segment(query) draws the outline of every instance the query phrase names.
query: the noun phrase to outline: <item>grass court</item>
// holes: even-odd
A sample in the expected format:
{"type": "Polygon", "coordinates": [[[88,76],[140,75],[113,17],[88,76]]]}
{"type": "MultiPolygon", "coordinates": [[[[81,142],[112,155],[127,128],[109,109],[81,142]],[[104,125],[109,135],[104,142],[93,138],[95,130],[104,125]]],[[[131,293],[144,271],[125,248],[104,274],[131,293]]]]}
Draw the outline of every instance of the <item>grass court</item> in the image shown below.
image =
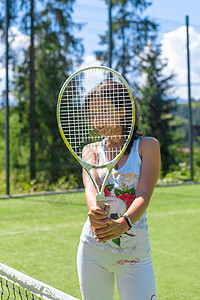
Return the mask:
{"type": "MultiPolygon", "coordinates": [[[[87,217],[87,209],[82,191],[78,193],[31,196],[18,198],[0,199],[0,262],[5,264],[76,297],[81,299],[76,268],[76,254],[82,227],[87,217]]],[[[199,236],[200,230],[200,184],[165,187],[156,187],[148,211],[148,218],[149,232],[152,249],[152,255],[157,285],[158,299],[179,300],[195,300],[200,299],[200,240],[199,236]]],[[[114,300],[119,300],[116,288],[114,300]]]]}

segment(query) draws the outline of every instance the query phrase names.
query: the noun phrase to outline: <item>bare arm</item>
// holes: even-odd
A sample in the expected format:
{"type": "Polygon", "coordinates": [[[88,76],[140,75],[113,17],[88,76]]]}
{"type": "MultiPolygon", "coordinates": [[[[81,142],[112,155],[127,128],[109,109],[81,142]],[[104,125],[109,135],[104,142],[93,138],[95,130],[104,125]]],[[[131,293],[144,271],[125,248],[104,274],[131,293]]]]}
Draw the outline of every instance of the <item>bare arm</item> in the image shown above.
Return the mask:
{"type": "Polygon", "coordinates": [[[143,214],[147,208],[152,194],[158,178],[160,169],[160,151],[159,144],[156,139],[150,138],[142,138],[140,146],[140,154],[142,161],[141,168],[141,172],[136,198],[126,213],[126,215],[130,217],[132,222],[135,223],[139,218],[143,214]]]}
{"type": "MultiPolygon", "coordinates": [[[[107,210],[108,211],[109,210],[109,206],[107,205],[105,206],[105,210],[100,209],[96,204],[96,190],[92,181],[86,171],[83,168],[83,181],[85,188],[85,197],[89,212],[88,214],[90,221],[91,224],[93,228],[102,228],[108,225],[106,224],[101,224],[100,222],[108,218],[107,210]]],[[[90,164],[95,164],[96,156],[96,155],[91,153],[87,148],[83,148],[83,159],[86,161],[92,163],[90,164]]],[[[101,183],[96,169],[92,169],[91,172],[92,176],[95,180],[99,188],[100,188],[101,183]]]]}
{"type": "MultiPolygon", "coordinates": [[[[140,154],[142,162],[141,165],[141,171],[139,183],[136,198],[125,214],[130,217],[133,224],[138,220],[148,207],[150,199],[157,181],[159,175],[160,165],[160,151],[159,144],[156,139],[150,138],[142,138],[140,141],[140,154]]],[[[108,226],[101,229],[95,230],[97,241],[101,242],[116,238],[122,235],[128,229],[123,218],[119,218],[118,220],[105,220],[102,222],[107,222],[108,226]]]]}

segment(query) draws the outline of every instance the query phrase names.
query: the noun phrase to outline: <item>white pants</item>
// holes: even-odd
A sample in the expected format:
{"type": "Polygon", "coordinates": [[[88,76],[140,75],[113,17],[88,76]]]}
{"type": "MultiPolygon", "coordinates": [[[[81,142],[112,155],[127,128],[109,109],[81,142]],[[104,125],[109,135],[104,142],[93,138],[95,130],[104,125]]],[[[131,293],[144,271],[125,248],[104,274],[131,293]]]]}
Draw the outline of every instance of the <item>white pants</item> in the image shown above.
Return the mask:
{"type": "Polygon", "coordinates": [[[77,256],[77,262],[79,281],[83,300],[112,300],[113,298],[115,277],[116,274],[119,295],[121,300],[156,300],[156,290],[154,273],[151,258],[150,256],[142,258],[134,258],[130,256],[116,254],[104,251],[81,241],[79,245],[77,256]]]}

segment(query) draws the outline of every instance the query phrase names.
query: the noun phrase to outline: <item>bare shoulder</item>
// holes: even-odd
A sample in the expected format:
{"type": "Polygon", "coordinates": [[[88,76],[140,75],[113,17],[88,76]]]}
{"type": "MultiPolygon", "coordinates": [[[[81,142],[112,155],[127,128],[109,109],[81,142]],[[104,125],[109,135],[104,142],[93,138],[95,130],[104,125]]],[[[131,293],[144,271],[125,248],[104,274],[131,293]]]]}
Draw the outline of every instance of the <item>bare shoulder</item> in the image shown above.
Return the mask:
{"type": "Polygon", "coordinates": [[[143,147],[149,147],[147,146],[154,147],[159,147],[159,143],[157,139],[153,137],[141,137],[140,140],[140,145],[143,147]]]}
{"type": "Polygon", "coordinates": [[[143,137],[140,139],[140,143],[139,150],[141,158],[144,154],[149,154],[150,156],[150,153],[156,155],[160,155],[160,146],[158,140],[152,137],[143,137]]]}

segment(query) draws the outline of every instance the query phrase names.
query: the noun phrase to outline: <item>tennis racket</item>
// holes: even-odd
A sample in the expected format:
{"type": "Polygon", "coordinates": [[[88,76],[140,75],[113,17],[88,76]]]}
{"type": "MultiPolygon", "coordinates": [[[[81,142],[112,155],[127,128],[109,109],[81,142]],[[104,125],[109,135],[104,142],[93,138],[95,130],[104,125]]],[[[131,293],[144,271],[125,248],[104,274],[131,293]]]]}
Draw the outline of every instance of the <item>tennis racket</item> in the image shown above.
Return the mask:
{"type": "Polygon", "coordinates": [[[107,67],[99,66],[85,68],[77,71],[70,76],[64,83],[59,94],[57,106],[57,119],[58,125],[62,138],[70,152],[77,160],[85,170],[94,184],[96,191],[96,205],[103,209],[105,205],[105,200],[104,189],[108,178],[112,170],[126,150],[134,131],[135,117],[135,108],[133,96],[126,80],[116,71],[107,67]],[[99,180],[99,173],[103,174],[103,182],[99,180]]]}

